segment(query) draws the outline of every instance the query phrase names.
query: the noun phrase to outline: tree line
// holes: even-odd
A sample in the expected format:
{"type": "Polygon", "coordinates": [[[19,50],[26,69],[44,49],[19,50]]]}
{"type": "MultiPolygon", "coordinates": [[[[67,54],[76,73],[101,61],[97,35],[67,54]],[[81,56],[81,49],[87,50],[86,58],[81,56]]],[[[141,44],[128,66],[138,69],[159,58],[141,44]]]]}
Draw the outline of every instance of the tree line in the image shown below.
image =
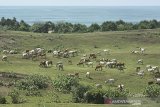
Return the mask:
{"type": "Polygon", "coordinates": [[[50,21],[44,22],[43,23],[41,22],[35,23],[31,25],[22,20],[18,22],[14,16],[12,19],[2,17],[0,21],[0,29],[9,30],[22,31],[33,32],[44,33],[48,33],[48,31],[52,31],[56,33],[72,33],[76,32],[81,33],[92,32],[103,31],[101,32],[108,31],[119,31],[130,30],[147,29],[151,29],[160,28],[160,21],[154,20],[144,20],[137,23],[133,23],[122,21],[124,20],[112,21],[106,21],[101,24],[94,23],[89,26],[84,25],[86,24],[82,24],[76,23],[78,24],[73,24],[69,22],[59,22],[55,23],[50,21]]]}

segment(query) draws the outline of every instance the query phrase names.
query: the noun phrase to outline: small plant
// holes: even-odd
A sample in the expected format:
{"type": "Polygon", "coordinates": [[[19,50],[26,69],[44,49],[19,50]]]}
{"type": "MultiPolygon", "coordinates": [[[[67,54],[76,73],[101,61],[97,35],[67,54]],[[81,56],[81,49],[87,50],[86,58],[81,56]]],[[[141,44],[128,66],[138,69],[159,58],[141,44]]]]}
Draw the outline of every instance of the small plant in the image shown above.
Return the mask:
{"type": "Polygon", "coordinates": [[[29,76],[26,78],[22,80],[20,80],[16,83],[16,87],[21,90],[21,89],[26,90],[30,90],[28,91],[33,90],[43,89],[48,87],[50,83],[50,78],[40,75],[32,75],[30,76],[29,76]]]}
{"type": "Polygon", "coordinates": [[[84,102],[84,95],[90,88],[91,90],[91,87],[82,85],[78,85],[77,87],[73,87],[71,91],[72,93],[72,98],[73,102],[77,103],[82,102],[84,102]]]}
{"type": "Polygon", "coordinates": [[[42,96],[41,92],[36,90],[31,90],[29,91],[28,91],[24,94],[27,96],[42,96]]]}
{"type": "Polygon", "coordinates": [[[85,101],[88,103],[102,104],[104,103],[104,96],[105,92],[106,91],[97,89],[93,89],[88,91],[84,94],[85,101]]]}
{"type": "Polygon", "coordinates": [[[123,99],[127,99],[128,94],[129,96],[129,91],[127,90],[120,91],[118,90],[114,90],[108,89],[105,94],[104,97],[114,99],[118,99],[116,98],[121,99],[122,98],[123,99]]]}
{"type": "Polygon", "coordinates": [[[8,74],[9,79],[10,78],[17,78],[17,75],[15,73],[11,72],[8,74]]]}
{"type": "Polygon", "coordinates": [[[16,104],[25,102],[25,100],[20,94],[19,90],[15,90],[9,93],[10,98],[11,96],[12,102],[12,103],[16,104]]]}
{"type": "Polygon", "coordinates": [[[53,85],[56,90],[64,92],[70,92],[72,87],[74,86],[78,86],[79,82],[78,84],[78,79],[74,77],[71,77],[63,75],[59,75],[58,78],[57,78],[53,81],[53,85]]]}
{"type": "Polygon", "coordinates": [[[144,94],[151,98],[159,97],[160,95],[160,86],[156,84],[152,84],[154,85],[150,85],[145,88],[144,94]]]}
{"type": "Polygon", "coordinates": [[[0,86],[3,86],[4,85],[4,81],[0,80],[0,86]]]}
{"type": "Polygon", "coordinates": [[[0,95],[0,104],[6,104],[7,100],[6,102],[6,98],[0,95]]]}

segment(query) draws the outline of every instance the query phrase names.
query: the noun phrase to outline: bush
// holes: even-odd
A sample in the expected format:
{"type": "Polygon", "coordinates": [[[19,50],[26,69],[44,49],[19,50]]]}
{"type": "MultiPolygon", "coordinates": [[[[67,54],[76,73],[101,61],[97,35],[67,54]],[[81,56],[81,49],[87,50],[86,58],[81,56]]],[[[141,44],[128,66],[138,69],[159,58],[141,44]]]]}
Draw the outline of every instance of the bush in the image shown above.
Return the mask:
{"type": "Polygon", "coordinates": [[[87,91],[84,96],[85,99],[84,100],[88,103],[102,104],[104,103],[104,96],[105,92],[103,90],[93,89],[88,91],[87,91]]]}
{"type": "Polygon", "coordinates": [[[12,103],[16,104],[25,102],[25,100],[20,94],[19,90],[14,90],[14,91],[9,93],[10,98],[11,96],[12,102],[12,103]]]}
{"type": "Polygon", "coordinates": [[[6,102],[6,98],[0,95],[0,104],[6,104],[7,100],[6,102]]]}
{"type": "Polygon", "coordinates": [[[118,99],[122,98],[124,100],[125,98],[126,100],[129,93],[129,91],[127,90],[120,91],[116,90],[112,90],[110,89],[106,91],[103,90],[93,89],[88,91],[84,94],[84,100],[88,103],[103,104],[104,103],[104,99],[106,98],[117,99],[118,97],[118,99]]]}
{"type": "Polygon", "coordinates": [[[82,85],[80,85],[76,87],[73,87],[71,91],[72,93],[72,99],[74,103],[84,102],[84,95],[90,88],[91,90],[91,87],[82,85]]]}
{"type": "Polygon", "coordinates": [[[78,86],[79,83],[77,78],[75,77],[71,77],[64,75],[59,75],[58,78],[57,78],[53,81],[53,85],[56,90],[64,92],[70,92],[72,87],[74,86],[78,86]]]}
{"type": "Polygon", "coordinates": [[[50,78],[40,75],[32,75],[22,80],[20,80],[16,83],[16,87],[18,87],[18,89],[28,90],[31,91],[29,90],[34,90],[43,89],[48,87],[50,83],[50,78]]]}
{"type": "Polygon", "coordinates": [[[2,80],[0,80],[0,86],[3,86],[4,85],[4,81],[2,80]]]}
{"type": "Polygon", "coordinates": [[[148,97],[154,98],[155,97],[159,97],[160,95],[160,86],[156,84],[152,84],[154,85],[150,85],[145,88],[144,94],[148,97]]]}
{"type": "Polygon", "coordinates": [[[36,90],[32,90],[34,91],[31,90],[29,91],[28,91],[24,94],[27,96],[42,96],[41,92],[36,90]]]}
{"type": "Polygon", "coordinates": [[[11,96],[7,96],[5,97],[6,99],[6,104],[12,104],[12,100],[11,96]]]}
{"type": "Polygon", "coordinates": [[[107,90],[104,96],[107,98],[111,98],[114,99],[118,98],[127,99],[128,94],[129,96],[129,91],[127,90],[120,91],[118,90],[114,90],[108,89],[110,90],[107,90]]]}

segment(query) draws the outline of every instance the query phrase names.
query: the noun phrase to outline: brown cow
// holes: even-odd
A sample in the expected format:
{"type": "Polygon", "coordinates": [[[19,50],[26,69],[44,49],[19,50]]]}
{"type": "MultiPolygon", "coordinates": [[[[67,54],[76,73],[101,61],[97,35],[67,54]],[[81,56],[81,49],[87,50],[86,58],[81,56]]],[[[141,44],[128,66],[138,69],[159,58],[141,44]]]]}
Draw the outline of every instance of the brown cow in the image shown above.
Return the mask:
{"type": "Polygon", "coordinates": [[[96,57],[97,59],[96,54],[93,53],[89,55],[89,59],[92,58],[92,59],[96,59],[96,57]]]}
{"type": "Polygon", "coordinates": [[[102,71],[102,67],[104,66],[100,65],[97,65],[95,69],[97,71],[98,70],[102,71]]]}
{"type": "Polygon", "coordinates": [[[77,65],[77,66],[82,65],[83,65],[84,68],[84,62],[79,62],[77,65]]]}

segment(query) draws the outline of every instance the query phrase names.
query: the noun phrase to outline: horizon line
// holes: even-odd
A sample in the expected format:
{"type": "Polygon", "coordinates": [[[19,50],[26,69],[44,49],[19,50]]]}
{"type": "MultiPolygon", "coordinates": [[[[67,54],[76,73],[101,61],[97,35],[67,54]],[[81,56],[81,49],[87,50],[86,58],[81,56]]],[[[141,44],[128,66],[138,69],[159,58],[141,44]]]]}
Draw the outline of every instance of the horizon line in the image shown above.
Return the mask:
{"type": "Polygon", "coordinates": [[[143,7],[141,6],[146,7],[144,6],[149,7],[153,6],[151,7],[156,6],[154,7],[159,6],[160,6],[160,5],[0,5],[1,6],[5,6],[3,7],[8,6],[20,6],[18,7],[24,6],[28,7],[29,6],[37,6],[35,7],[42,6],[55,6],[59,7],[64,6],[70,6],[77,7],[75,6],[89,7],[94,7],[92,6],[97,7],[95,6],[99,7],[103,6],[102,7],[104,6],[113,7],[113,6],[118,7],[124,7],[122,6],[127,7],[133,6],[138,7],[143,7]]]}

